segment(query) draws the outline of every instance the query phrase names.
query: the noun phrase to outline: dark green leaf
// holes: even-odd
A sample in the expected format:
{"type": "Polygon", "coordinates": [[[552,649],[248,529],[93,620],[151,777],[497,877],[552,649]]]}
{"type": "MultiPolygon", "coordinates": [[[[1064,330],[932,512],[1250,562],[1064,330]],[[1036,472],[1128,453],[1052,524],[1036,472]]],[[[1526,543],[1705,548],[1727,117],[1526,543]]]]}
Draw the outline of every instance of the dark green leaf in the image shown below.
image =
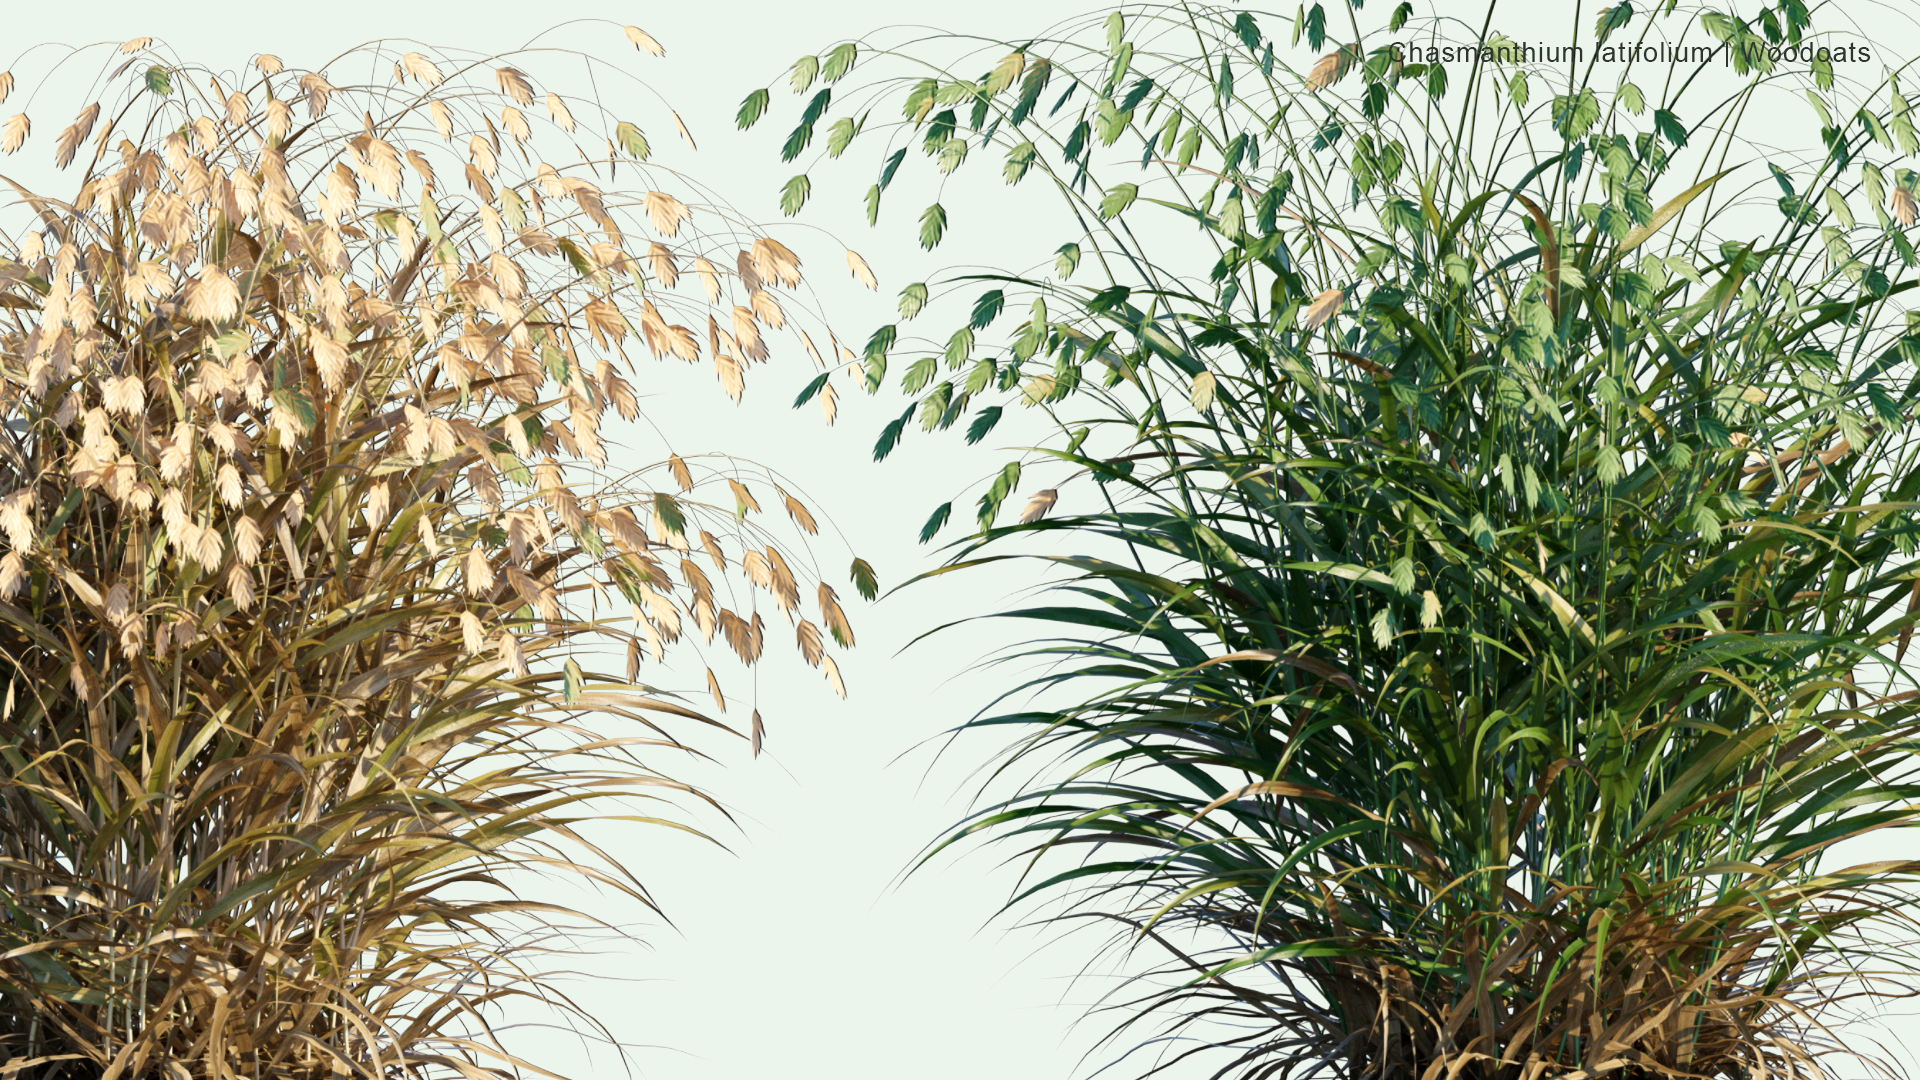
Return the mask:
{"type": "Polygon", "coordinates": [[[677,502],[671,495],[664,493],[655,493],[653,500],[655,513],[668,531],[677,535],[683,535],[686,527],[685,517],[677,502]]]}
{"type": "Polygon", "coordinates": [[[825,372],[813,378],[794,400],[793,407],[797,409],[811,399],[824,387],[828,380],[831,372],[825,372]]]}
{"type": "Polygon", "coordinates": [[[1246,48],[1253,51],[1260,46],[1260,35],[1253,17],[1250,13],[1240,12],[1236,17],[1234,23],[1234,31],[1246,48]]]}
{"type": "Polygon", "coordinates": [[[817,121],[824,115],[831,103],[832,93],[831,89],[823,88],[815,94],[803,112],[802,123],[811,124],[817,121]]]}
{"type": "Polygon", "coordinates": [[[886,425],[875,445],[872,458],[877,462],[884,460],[896,446],[906,423],[916,407],[911,405],[898,418],[886,425]]]}
{"type": "Polygon", "coordinates": [[[971,445],[979,442],[996,426],[1000,419],[1003,411],[1000,406],[988,406],[980,411],[968,428],[966,435],[966,442],[971,445]]]}
{"type": "Polygon", "coordinates": [[[889,157],[883,167],[878,185],[878,189],[884,189],[889,185],[894,175],[904,158],[906,151],[902,148],[889,157]]]}
{"type": "Polygon", "coordinates": [[[1672,112],[1664,109],[1657,109],[1654,114],[1657,131],[1676,147],[1684,147],[1687,143],[1687,132],[1685,127],[1672,112]]]}
{"type": "Polygon", "coordinates": [[[969,325],[976,330],[985,330],[1003,309],[1005,297],[1002,290],[996,289],[983,294],[975,303],[969,325]]]}
{"type": "Polygon", "coordinates": [[[949,521],[952,505],[950,500],[942,504],[934,510],[923,526],[919,534],[919,542],[923,544],[929,542],[938,531],[949,521]]]}
{"type": "Polygon", "coordinates": [[[813,126],[809,123],[802,123],[792,131],[783,146],[780,159],[784,162],[790,162],[800,155],[810,143],[813,133],[813,126]]]}

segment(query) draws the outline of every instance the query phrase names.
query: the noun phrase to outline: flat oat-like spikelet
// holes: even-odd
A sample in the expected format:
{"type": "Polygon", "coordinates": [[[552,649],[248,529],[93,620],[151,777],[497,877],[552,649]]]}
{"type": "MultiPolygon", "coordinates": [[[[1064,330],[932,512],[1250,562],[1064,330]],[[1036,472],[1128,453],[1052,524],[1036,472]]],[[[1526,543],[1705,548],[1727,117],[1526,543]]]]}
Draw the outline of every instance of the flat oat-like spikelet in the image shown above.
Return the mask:
{"type": "Polygon", "coordinates": [[[665,57],[665,50],[655,39],[645,32],[634,26],[625,26],[624,31],[628,39],[633,43],[636,48],[644,51],[656,57],[665,57]]]}
{"type": "Polygon", "coordinates": [[[871,290],[878,291],[878,281],[864,258],[849,248],[845,254],[852,276],[861,284],[871,290]]]}

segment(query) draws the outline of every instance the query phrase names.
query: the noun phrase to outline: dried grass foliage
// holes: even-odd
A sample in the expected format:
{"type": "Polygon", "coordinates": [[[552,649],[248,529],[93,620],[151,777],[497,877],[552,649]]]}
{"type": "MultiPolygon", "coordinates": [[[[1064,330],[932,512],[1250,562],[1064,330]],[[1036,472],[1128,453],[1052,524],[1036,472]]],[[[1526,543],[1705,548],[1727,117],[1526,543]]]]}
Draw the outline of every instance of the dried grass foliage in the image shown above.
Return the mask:
{"type": "MultiPolygon", "coordinates": [[[[610,471],[606,413],[638,414],[633,344],[660,358],[713,359],[734,398],[787,316],[773,293],[801,284],[798,256],[717,209],[669,196],[638,128],[564,101],[507,58],[450,60],[366,50],[347,59],[392,61],[392,85],[346,86],[263,55],[241,83],[175,63],[136,40],[109,83],[121,96],[87,105],[49,151],[84,170],[69,202],[17,190],[35,217],[0,257],[0,675],[6,679],[0,750],[0,1073],[36,1077],[478,1077],[524,1067],[487,1029],[485,1013],[517,997],[568,1003],[532,978],[570,914],[512,892],[496,875],[507,866],[579,874],[645,902],[642,885],[573,828],[640,799],[705,798],[650,767],[659,754],[688,752],[675,729],[721,723],[635,682],[643,662],[722,639],[744,664],[762,657],[761,593],[798,629],[797,651],[843,694],[837,668],[800,602],[812,561],[756,523],[736,469],[694,471],[674,456],[672,489],[610,471]],[[682,296],[671,266],[700,265],[705,296],[682,296]],[[723,478],[742,496],[712,507],[692,497],[723,478]],[[544,93],[546,119],[518,111],[544,93]],[[625,648],[625,672],[596,670],[625,648]]],[[[845,613],[822,582],[820,620],[850,645],[845,613]]],[[[24,113],[8,123],[4,150],[33,146],[24,113]]],[[[808,509],[783,490],[776,499],[810,533],[808,509]]],[[[672,824],[667,806],[634,819],[672,824]]]]}

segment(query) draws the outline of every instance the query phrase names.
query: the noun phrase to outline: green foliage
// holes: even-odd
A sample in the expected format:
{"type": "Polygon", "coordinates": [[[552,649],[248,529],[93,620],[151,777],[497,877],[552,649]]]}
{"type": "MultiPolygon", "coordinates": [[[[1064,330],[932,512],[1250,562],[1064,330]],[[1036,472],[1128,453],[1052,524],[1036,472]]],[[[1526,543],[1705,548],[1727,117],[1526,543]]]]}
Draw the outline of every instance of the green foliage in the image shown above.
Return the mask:
{"type": "Polygon", "coordinates": [[[639,128],[630,122],[623,121],[616,125],[615,139],[621,149],[636,160],[644,161],[650,156],[649,143],[639,128]]]}
{"type": "MultiPolygon", "coordinates": [[[[1902,691],[1920,475],[1912,339],[1898,316],[1917,280],[1893,152],[1916,141],[1904,96],[1834,105],[1827,71],[1740,67],[1733,101],[1707,100],[1678,78],[1651,92],[1504,55],[1475,80],[1335,40],[1365,13],[1307,4],[1275,42],[1240,11],[1152,5],[1085,21],[1060,40],[1024,43],[1021,89],[961,110],[973,87],[941,76],[900,80],[903,124],[1003,148],[1007,181],[1042,175],[1070,210],[1053,280],[994,273],[965,326],[984,336],[1010,300],[1034,305],[961,383],[982,404],[964,438],[980,442],[1009,407],[1044,409],[1057,427],[1035,455],[993,474],[950,573],[1046,530],[1075,553],[1042,557],[1066,576],[1059,605],[1004,613],[1051,627],[1037,702],[974,723],[1030,733],[1014,754],[1045,775],[957,829],[953,840],[994,835],[1032,853],[1031,894],[1120,923],[1171,960],[1140,967],[1139,1008],[1164,1022],[1140,1046],[1181,1038],[1221,1056],[1218,1075],[1271,1076],[1315,1060],[1351,1076],[1559,1076],[1620,1048],[1647,1077],[1805,1070],[1823,1051],[1816,1025],[1867,955],[1872,921],[1910,908],[1913,864],[1832,872],[1820,858],[1840,838],[1911,822],[1919,715],[1902,691]],[[1699,172],[1784,99],[1820,110],[1825,157],[1777,161],[1783,212],[1767,236],[1720,232],[1744,174],[1699,172]],[[1166,210],[1202,228],[1206,249],[1142,246],[1127,221],[1166,210]],[[1010,525],[996,524],[1022,477],[1059,465],[1064,475],[1010,525]],[[1301,73],[1273,59],[1288,38],[1335,50],[1301,73]],[[1137,151],[1112,177],[1094,144],[1137,151]]],[[[1811,25],[1803,5],[1780,4],[1759,27],[1710,11],[1700,21],[1718,41],[1794,37],[1811,25]]],[[[1622,38],[1686,16],[1623,3],[1599,12],[1596,33],[1622,38]]],[[[928,365],[902,384],[944,422],[954,389],[928,365]]],[[[1874,954],[1874,971],[1914,964],[1905,939],[1874,954]]]]}
{"type": "Polygon", "coordinates": [[[791,178],[782,189],[780,200],[782,212],[788,216],[796,215],[804,206],[811,193],[811,182],[807,174],[800,174],[791,178]]]}
{"type": "Polygon", "coordinates": [[[850,565],[850,579],[859,594],[864,599],[871,601],[878,598],[878,583],[876,574],[872,566],[863,559],[855,558],[850,565]]]}
{"type": "Polygon", "coordinates": [[[947,225],[947,217],[945,209],[940,204],[936,203],[929,206],[921,215],[920,222],[919,242],[921,247],[929,250],[938,245],[944,236],[947,225]]]}

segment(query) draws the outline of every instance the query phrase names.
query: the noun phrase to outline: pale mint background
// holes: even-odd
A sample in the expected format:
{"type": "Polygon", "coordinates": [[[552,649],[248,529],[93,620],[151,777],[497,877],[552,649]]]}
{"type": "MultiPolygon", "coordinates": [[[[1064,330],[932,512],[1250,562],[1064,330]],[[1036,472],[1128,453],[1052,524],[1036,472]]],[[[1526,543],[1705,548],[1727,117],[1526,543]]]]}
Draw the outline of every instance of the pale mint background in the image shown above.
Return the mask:
{"type": "MultiPolygon", "coordinates": [[[[852,699],[832,699],[814,673],[771,655],[756,689],[770,731],[766,755],[750,762],[743,747],[707,740],[725,768],[679,768],[677,774],[712,787],[738,814],[737,828],[712,813],[698,818],[731,852],[653,830],[600,834],[655,891],[673,926],[590,893],[571,898],[612,921],[643,924],[646,943],[579,959],[585,977],[561,985],[637,1048],[639,1072],[652,1080],[1057,1080],[1090,1074],[1106,1056],[1083,1057],[1105,1024],[1072,1022],[1108,986],[1097,967],[1076,983],[1096,941],[990,921],[1017,878],[992,852],[974,850],[901,877],[928,840],[963,814],[991,745],[974,739],[938,759],[939,735],[983,700],[989,681],[954,675],[999,639],[992,629],[960,631],[896,656],[896,648],[940,618],[981,611],[1032,583],[1017,575],[921,586],[876,607],[850,605],[862,645],[844,663],[852,699]]],[[[795,56],[906,18],[1006,39],[1035,33],[1090,6],[1061,0],[981,0],[963,5],[737,2],[512,4],[342,0],[306,4],[206,3],[173,6],[106,0],[91,3],[19,2],[8,5],[0,69],[32,42],[84,43],[152,35],[214,69],[236,68],[259,50],[310,67],[361,41],[384,36],[483,51],[507,51],[559,19],[611,19],[612,25],[567,28],[551,40],[614,59],[672,101],[693,128],[702,152],[689,160],[654,101],[605,78],[599,84],[611,109],[645,126],[659,150],[758,220],[776,220],[775,190],[792,171],[773,154],[795,111],[780,83],[795,56]],[[748,88],[772,84],[780,111],[750,137],[736,137],[730,117],[748,88]],[[668,48],[663,61],[633,52],[617,27],[640,25],[668,48]]],[[[926,511],[1005,459],[999,454],[957,454],[958,439],[913,435],[883,468],[868,464],[874,432],[901,407],[891,393],[874,402],[845,395],[839,427],[824,430],[814,409],[787,410],[805,363],[790,347],[785,362],[752,371],[745,406],[731,407],[705,369],[646,368],[658,432],[632,431],[635,461],[652,460],[662,440],[685,456],[720,447],[780,467],[892,585],[930,562],[912,537],[926,511]]],[[[874,157],[858,143],[841,169],[815,171],[815,204],[802,221],[838,231],[787,236],[805,260],[831,322],[856,343],[890,315],[893,291],[955,261],[1036,262],[1070,236],[1037,189],[1024,199],[1003,197],[991,162],[963,171],[943,198],[953,215],[953,237],[934,260],[912,247],[904,220],[926,202],[905,178],[889,196],[890,230],[870,234],[855,207],[874,157]],[[847,283],[839,242],[861,249],[883,280],[877,298],[847,283]]],[[[1565,41],[1573,23],[1590,26],[1597,4],[1505,3],[1494,24],[1515,39],[1565,41]]],[[[1822,25],[1852,19],[1885,54],[1920,55],[1907,6],[1844,0],[1822,25]]],[[[577,1079],[624,1075],[606,1052],[588,1058],[565,1032],[526,1031],[522,1045],[577,1079]]],[[[22,156],[0,160],[0,173],[30,178],[78,101],[33,105],[36,137],[22,156]]],[[[537,81],[579,93],[587,86],[581,68],[558,56],[523,64],[537,81]]],[[[1889,1048],[1917,1077],[1910,1017],[1873,1030],[1909,1043],[1889,1048]]],[[[1478,26],[1485,10],[1478,2],[1442,0],[1438,7],[1478,26]]],[[[1019,446],[1017,423],[995,432],[994,445],[1019,446]]],[[[1890,841],[1860,858],[1912,855],[1890,841]]],[[[822,557],[844,566],[837,547],[822,545],[822,557]]],[[[1166,1074],[1184,1080],[1206,1075],[1191,1067],[1166,1074]]],[[[22,107],[23,87],[0,114],[22,107]]],[[[1304,44],[1290,62],[1310,65],[1304,44]]]]}

